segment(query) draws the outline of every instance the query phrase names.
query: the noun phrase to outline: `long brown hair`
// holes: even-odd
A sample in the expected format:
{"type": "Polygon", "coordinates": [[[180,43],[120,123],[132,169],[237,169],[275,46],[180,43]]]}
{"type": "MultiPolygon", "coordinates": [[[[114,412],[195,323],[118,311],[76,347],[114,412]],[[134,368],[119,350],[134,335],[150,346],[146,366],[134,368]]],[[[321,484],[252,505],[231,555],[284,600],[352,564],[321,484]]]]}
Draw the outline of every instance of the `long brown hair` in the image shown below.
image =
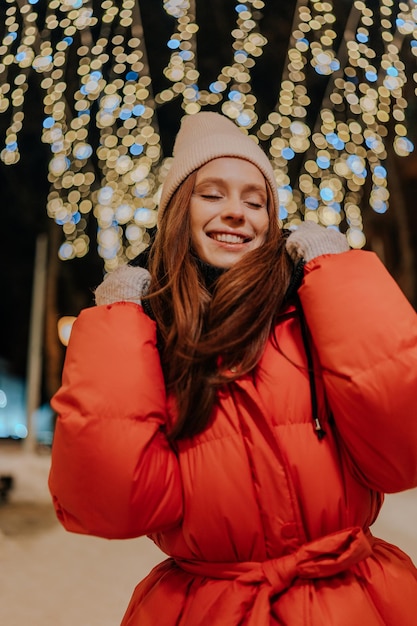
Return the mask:
{"type": "Polygon", "coordinates": [[[168,391],[174,394],[179,415],[171,434],[174,439],[192,436],[204,430],[208,425],[216,399],[216,392],[219,387],[254,369],[263,351],[274,321],[281,309],[290,278],[291,264],[285,249],[285,241],[278,224],[271,192],[268,188],[268,208],[270,223],[264,244],[246,255],[218,278],[212,295],[207,289],[197,260],[191,251],[191,235],[189,213],[189,204],[194,187],[196,174],[192,173],[180,186],[171,200],[160,223],[150,255],[149,266],[152,280],[148,296],[157,322],[161,343],[161,358],[168,391]]]}

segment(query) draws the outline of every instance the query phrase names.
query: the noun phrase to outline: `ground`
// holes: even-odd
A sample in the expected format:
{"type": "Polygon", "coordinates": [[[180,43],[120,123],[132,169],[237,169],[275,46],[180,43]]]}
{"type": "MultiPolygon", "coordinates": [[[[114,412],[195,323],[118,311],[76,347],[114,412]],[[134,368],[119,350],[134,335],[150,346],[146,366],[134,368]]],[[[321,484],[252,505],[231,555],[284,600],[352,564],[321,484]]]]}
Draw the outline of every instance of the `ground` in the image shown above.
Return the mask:
{"type": "MultiPolygon", "coordinates": [[[[55,519],[46,484],[50,459],[48,451],[34,454],[10,446],[0,449],[0,475],[9,474],[14,476],[15,484],[8,500],[0,505],[0,623],[10,626],[118,626],[135,585],[164,555],[146,538],[124,541],[112,541],[70,534],[63,530],[55,519]]],[[[373,527],[374,534],[400,546],[417,562],[417,489],[388,496],[379,519],[373,527]]]]}

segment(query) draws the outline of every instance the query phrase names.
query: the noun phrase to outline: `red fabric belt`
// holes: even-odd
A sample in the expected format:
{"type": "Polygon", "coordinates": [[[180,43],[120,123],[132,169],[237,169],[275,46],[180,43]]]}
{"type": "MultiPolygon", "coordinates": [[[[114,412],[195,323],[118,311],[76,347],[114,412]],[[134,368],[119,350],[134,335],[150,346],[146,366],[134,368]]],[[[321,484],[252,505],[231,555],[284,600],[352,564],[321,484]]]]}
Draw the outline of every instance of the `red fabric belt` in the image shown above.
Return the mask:
{"type": "MultiPolygon", "coordinates": [[[[320,538],[303,545],[291,554],[261,562],[245,562],[227,563],[195,561],[176,559],[175,561],[180,568],[192,574],[215,579],[232,580],[233,584],[227,586],[226,590],[216,599],[216,614],[220,617],[229,614],[236,599],[237,585],[249,585],[255,588],[256,592],[249,604],[243,609],[251,612],[247,622],[248,626],[256,626],[269,623],[272,598],[289,588],[296,578],[311,579],[331,577],[341,573],[371,555],[372,548],[362,528],[352,527],[320,538]]],[[[213,625],[213,618],[207,615],[207,622],[204,617],[198,626],[213,625]]],[[[235,609],[240,612],[243,607],[241,605],[235,609]]],[[[237,594],[241,601],[242,592],[237,594]]]]}

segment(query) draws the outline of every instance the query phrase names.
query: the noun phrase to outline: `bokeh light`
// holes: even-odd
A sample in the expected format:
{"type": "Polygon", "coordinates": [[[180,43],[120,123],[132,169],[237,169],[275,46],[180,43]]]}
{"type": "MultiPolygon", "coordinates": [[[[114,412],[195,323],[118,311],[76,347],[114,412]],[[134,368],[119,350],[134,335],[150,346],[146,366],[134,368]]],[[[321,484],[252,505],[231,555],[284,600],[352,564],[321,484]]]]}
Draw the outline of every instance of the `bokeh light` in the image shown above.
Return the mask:
{"type": "MultiPolygon", "coordinates": [[[[0,45],[0,113],[10,117],[0,156],[4,164],[12,166],[20,160],[19,135],[24,123],[24,107],[30,71],[39,75],[43,98],[42,140],[50,149],[48,177],[51,186],[47,204],[48,215],[63,227],[64,240],[58,254],[65,261],[86,255],[90,247],[87,225],[93,217],[97,223],[97,246],[108,272],[135,256],[149,244],[148,230],[155,225],[161,185],[170,166],[170,158],[163,154],[156,114],[157,108],[177,100],[185,116],[215,106],[266,149],[274,170],[279,198],[279,220],[288,228],[307,218],[329,227],[344,229],[352,248],[365,246],[361,208],[366,200],[376,214],[389,210],[388,174],[385,165],[388,148],[405,158],[415,149],[408,129],[406,90],[407,75],[417,79],[417,73],[406,73],[404,50],[417,57],[417,9],[415,3],[382,0],[378,3],[355,0],[350,8],[349,29],[339,38],[333,1],[306,0],[297,3],[283,76],[270,78],[281,83],[274,107],[261,120],[252,86],[252,73],[269,44],[262,30],[264,0],[235,1],[229,64],[202,86],[197,60],[197,25],[195,2],[188,0],[165,0],[162,7],[172,20],[172,31],[165,43],[168,60],[163,72],[167,84],[162,91],[154,92],[145,45],[139,5],[135,0],[104,0],[96,5],[87,0],[50,0],[42,32],[37,29],[39,2],[7,0],[4,35],[0,45]],[[310,128],[311,98],[311,74],[317,84],[323,84],[324,98],[314,126],[310,128]],[[66,67],[71,57],[78,82],[69,104],[66,67]],[[375,46],[375,30],[380,34],[375,46]],[[369,187],[369,199],[363,196],[369,187]]],[[[213,56],[216,52],[216,42],[213,38],[213,56]]]]}

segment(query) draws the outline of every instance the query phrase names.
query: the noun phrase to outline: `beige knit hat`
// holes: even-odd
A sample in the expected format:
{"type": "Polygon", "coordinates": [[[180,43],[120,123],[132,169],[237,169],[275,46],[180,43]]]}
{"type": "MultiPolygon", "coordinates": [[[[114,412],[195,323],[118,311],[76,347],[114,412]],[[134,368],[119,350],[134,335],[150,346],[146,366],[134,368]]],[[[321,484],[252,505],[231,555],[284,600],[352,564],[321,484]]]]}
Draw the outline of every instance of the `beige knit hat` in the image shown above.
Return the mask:
{"type": "Polygon", "coordinates": [[[245,159],[258,167],[271,187],[276,213],[279,205],[276,182],[271,164],[265,153],[255,142],[242,132],[236,124],[222,115],[212,112],[202,112],[185,116],[182,120],[181,126],[175,141],[173,153],[173,161],[163,185],[158,213],[158,221],[159,223],[165,210],[175,191],[188,175],[211,160],[222,157],[235,157],[245,159]]]}

